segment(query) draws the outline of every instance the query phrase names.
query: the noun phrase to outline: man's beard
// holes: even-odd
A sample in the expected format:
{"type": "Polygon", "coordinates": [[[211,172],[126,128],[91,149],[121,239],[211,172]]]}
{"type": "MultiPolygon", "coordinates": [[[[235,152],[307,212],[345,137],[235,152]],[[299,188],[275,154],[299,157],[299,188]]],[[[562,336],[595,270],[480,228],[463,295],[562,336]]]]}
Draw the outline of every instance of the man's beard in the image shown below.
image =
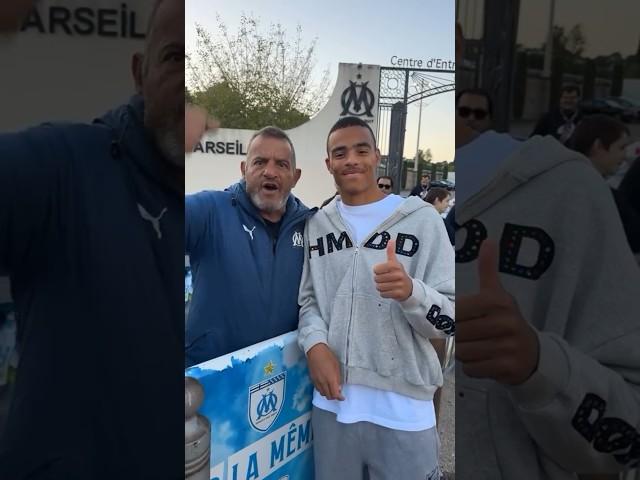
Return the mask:
{"type": "Polygon", "coordinates": [[[289,195],[285,195],[279,200],[263,200],[260,195],[259,191],[251,191],[249,195],[253,204],[259,211],[269,213],[273,213],[283,211],[287,201],[289,195]]]}
{"type": "Polygon", "coordinates": [[[145,106],[145,124],[152,133],[156,146],[166,161],[173,167],[184,169],[185,163],[184,140],[184,105],[171,112],[162,112],[158,122],[158,115],[149,115],[151,105],[145,106]]]}
{"type": "Polygon", "coordinates": [[[178,138],[177,129],[172,126],[167,126],[162,128],[154,130],[154,135],[158,149],[168,163],[175,167],[184,168],[185,164],[184,141],[185,140],[178,138]]]}

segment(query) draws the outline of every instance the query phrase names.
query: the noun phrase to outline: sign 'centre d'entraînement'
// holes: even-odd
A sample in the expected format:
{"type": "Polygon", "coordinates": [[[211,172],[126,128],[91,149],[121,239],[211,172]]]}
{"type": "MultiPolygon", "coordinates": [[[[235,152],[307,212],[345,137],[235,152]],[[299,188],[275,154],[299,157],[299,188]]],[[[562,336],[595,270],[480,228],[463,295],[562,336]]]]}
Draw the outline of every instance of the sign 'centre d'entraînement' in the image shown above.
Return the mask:
{"type": "Polygon", "coordinates": [[[390,62],[392,66],[402,68],[419,68],[445,70],[455,70],[455,63],[454,61],[437,58],[426,59],[428,60],[409,58],[403,58],[395,55],[391,57],[390,62]]]}

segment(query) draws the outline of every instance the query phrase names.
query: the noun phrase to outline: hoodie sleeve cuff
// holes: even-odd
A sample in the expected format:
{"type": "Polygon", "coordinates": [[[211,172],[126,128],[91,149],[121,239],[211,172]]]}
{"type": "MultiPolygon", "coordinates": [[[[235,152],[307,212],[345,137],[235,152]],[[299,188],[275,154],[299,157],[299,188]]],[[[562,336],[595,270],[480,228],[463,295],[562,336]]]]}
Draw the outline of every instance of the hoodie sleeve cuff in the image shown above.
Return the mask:
{"type": "Polygon", "coordinates": [[[306,355],[309,350],[314,346],[320,343],[324,343],[328,345],[328,340],[326,332],[318,331],[314,331],[307,335],[302,341],[302,345],[305,355],[306,355]]]}
{"type": "Polygon", "coordinates": [[[539,360],[538,367],[531,377],[523,383],[509,388],[512,397],[521,408],[528,410],[542,408],[554,400],[558,394],[566,389],[570,375],[570,366],[568,358],[564,349],[558,340],[553,335],[537,332],[539,343],[539,360]]]}
{"type": "Polygon", "coordinates": [[[423,284],[415,279],[412,279],[413,286],[412,290],[412,294],[405,300],[399,303],[402,309],[406,311],[411,311],[422,307],[426,304],[427,294],[423,284]]]}

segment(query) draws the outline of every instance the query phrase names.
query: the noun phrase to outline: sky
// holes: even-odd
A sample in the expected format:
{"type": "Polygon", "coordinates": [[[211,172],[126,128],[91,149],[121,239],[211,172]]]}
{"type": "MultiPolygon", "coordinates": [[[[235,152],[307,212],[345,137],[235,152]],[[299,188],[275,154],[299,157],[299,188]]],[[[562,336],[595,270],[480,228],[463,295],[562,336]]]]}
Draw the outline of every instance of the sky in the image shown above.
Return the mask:
{"type": "MultiPolygon", "coordinates": [[[[586,40],[584,55],[589,58],[619,52],[624,56],[636,53],[640,39],[640,28],[638,22],[640,15],[640,2],[627,0],[555,0],[554,24],[564,27],[567,33],[575,24],[580,24],[586,40]],[[612,35],[612,27],[614,25],[616,34],[612,35]]],[[[527,47],[538,48],[545,42],[548,31],[548,23],[552,0],[520,0],[520,10],[518,30],[518,42],[527,47]]],[[[485,0],[456,0],[459,4],[461,17],[466,19],[465,34],[466,38],[479,38],[482,34],[482,13],[485,0]]]]}
{"type": "MultiPolygon", "coordinates": [[[[317,75],[328,67],[331,74],[331,91],[336,80],[339,62],[374,64],[391,67],[391,56],[426,60],[436,58],[454,61],[454,34],[455,0],[400,0],[393,2],[378,0],[361,1],[337,0],[316,1],[312,0],[242,0],[214,2],[210,0],[189,0],[186,4],[186,46],[189,52],[196,44],[195,24],[198,23],[215,35],[217,12],[231,32],[235,32],[242,13],[255,14],[265,28],[271,23],[280,23],[293,38],[297,24],[301,25],[303,42],[307,44],[316,39],[317,75]]],[[[424,101],[420,133],[420,149],[430,148],[435,162],[452,161],[454,156],[454,93],[450,92],[431,97],[424,101]]],[[[419,107],[415,105],[409,105],[405,141],[405,157],[411,158],[415,155],[418,130],[419,107]]]]}
{"type": "MultiPolygon", "coordinates": [[[[584,55],[588,57],[611,54],[618,51],[624,56],[636,53],[640,36],[640,28],[637,23],[640,16],[640,2],[624,0],[555,0],[554,24],[564,26],[567,33],[575,24],[580,24],[586,40],[584,55]],[[616,25],[616,35],[611,35],[611,25],[616,25]],[[603,22],[607,22],[607,27],[603,29],[603,22]]],[[[520,20],[526,18],[528,22],[521,22],[518,41],[529,47],[540,47],[545,40],[548,29],[548,23],[551,0],[522,0],[521,5],[520,20]]]]}

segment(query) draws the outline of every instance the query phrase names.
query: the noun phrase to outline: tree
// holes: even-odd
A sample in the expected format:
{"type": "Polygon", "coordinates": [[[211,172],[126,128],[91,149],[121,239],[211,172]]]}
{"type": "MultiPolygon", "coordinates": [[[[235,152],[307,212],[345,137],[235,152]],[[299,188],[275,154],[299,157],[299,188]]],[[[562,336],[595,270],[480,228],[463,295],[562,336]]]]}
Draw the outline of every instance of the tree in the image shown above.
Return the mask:
{"type": "Polygon", "coordinates": [[[433,159],[433,156],[430,148],[427,148],[426,151],[419,149],[417,155],[418,159],[417,172],[417,176],[419,179],[423,171],[427,171],[431,172],[431,163],[433,159]]]}
{"type": "Polygon", "coordinates": [[[287,129],[303,124],[326,103],[329,84],[329,72],[325,69],[319,81],[314,80],[316,39],[308,45],[303,44],[301,27],[297,26],[295,39],[289,40],[286,32],[280,24],[271,24],[267,32],[263,32],[258,19],[242,14],[237,34],[232,35],[220,17],[216,16],[218,36],[214,36],[201,26],[196,24],[197,39],[195,51],[187,56],[188,83],[195,101],[211,111],[225,127],[255,129],[271,124],[287,129]]]}

